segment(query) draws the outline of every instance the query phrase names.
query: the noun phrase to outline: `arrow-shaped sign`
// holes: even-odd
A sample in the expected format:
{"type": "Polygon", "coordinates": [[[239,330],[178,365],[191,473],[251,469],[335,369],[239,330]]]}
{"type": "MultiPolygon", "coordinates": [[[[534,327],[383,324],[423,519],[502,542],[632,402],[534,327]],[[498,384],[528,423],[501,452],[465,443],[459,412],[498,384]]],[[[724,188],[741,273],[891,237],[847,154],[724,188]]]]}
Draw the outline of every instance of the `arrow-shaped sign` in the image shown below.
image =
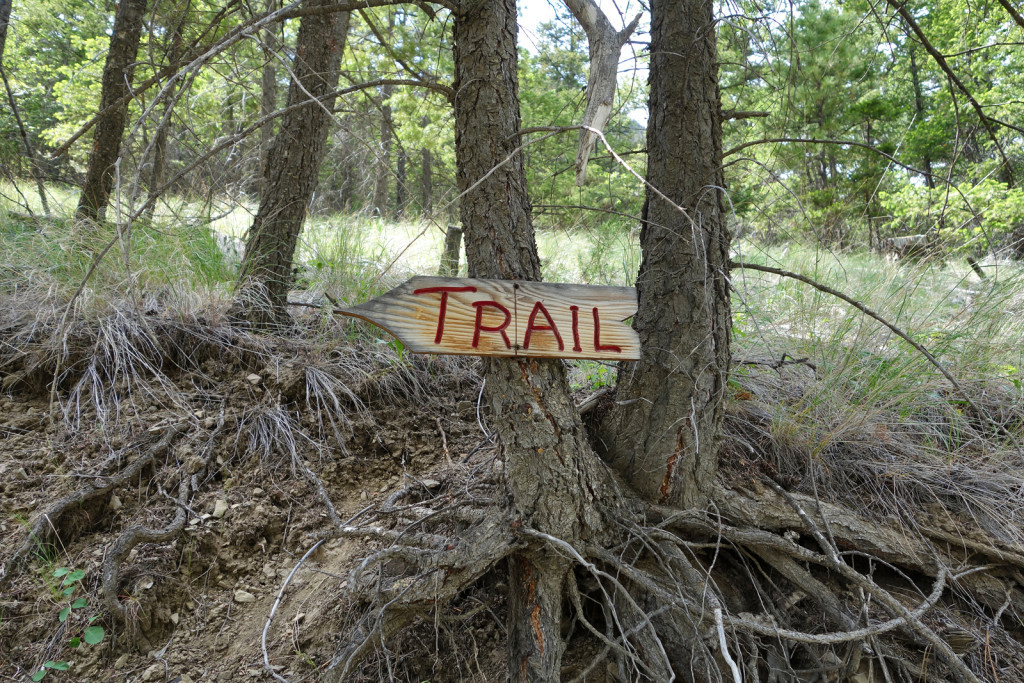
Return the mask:
{"type": "Polygon", "coordinates": [[[399,339],[411,352],[487,356],[636,360],[641,357],[638,333],[622,322],[637,312],[637,297],[635,288],[494,280],[427,277],[419,276],[411,279],[385,294],[363,304],[336,312],[363,319],[385,329],[399,339]]]}

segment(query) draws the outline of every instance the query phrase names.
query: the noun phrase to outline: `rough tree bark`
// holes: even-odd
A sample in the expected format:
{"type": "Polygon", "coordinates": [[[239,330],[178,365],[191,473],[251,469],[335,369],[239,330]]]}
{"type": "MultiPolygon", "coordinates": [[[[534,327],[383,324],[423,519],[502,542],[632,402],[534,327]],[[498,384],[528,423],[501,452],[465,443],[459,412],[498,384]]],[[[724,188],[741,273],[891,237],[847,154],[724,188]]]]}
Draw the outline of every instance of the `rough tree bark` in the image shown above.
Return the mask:
{"type": "MultiPolygon", "coordinates": [[[[264,29],[262,33],[262,46],[265,60],[261,72],[261,88],[260,117],[266,117],[275,110],[277,99],[277,57],[279,24],[264,29]]],[[[274,129],[274,121],[267,121],[260,129],[259,168],[259,178],[266,178],[268,174],[268,155],[273,141],[274,129]]],[[[267,0],[265,12],[269,13],[277,10],[277,0],[267,0]]],[[[264,194],[264,189],[259,186],[260,197],[264,194]]]]}
{"type": "MultiPolygon", "coordinates": [[[[475,186],[461,199],[460,214],[465,231],[469,277],[538,281],[541,275],[521,154],[506,160],[519,143],[520,114],[518,97],[515,0],[465,0],[454,22],[456,151],[459,191],[475,186]],[[476,185],[493,168],[499,168],[476,185]]],[[[593,503],[606,493],[598,461],[588,446],[559,361],[484,359],[487,395],[504,455],[509,494],[516,519],[525,526],[579,546],[602,535],[603,522],[593,503]]],[[[541,546],[531,545],[510,559],[509,629],[510,675],[516,681],[558,681],[564,644],[560,633],[564,584],[571,562],[541,546]]]]}
{"type": "Polygon", "coordinates": [[[724,208],[720,108],[712,1],[708,0],[652,1],[649,119],[647,137],[649,186],[642,215],[641,243],[643,259],[637,281],[639,310],[633,322],[641,338],[644,358],[621,369],[617,408],[603,434],[613,463],[642,495],[654,502],[688,508],[704,505],[716,470],[724,408],[723,400],[730,357],[729,344],[731,320],[727,275],[729,237],[724,208]]]}
{"type": "MultiPolygon", "coordinates": [[[[299,28],[292,80],[288,95],[288,107],[303,102],[309,103],[286,114],[268,153],[259,208],[250,230],[232,314],[234,318],[262,325],[280,322],[287,317],[285,309],[294,253],[309,203],[318,181],[318,174],[325,152],[330,120],[335,97],[330,95],[337,87],[340,63],[349,24],[349,13],[303,16],[299,28]]],[[[328,0],[313,0],[312,6],[329,4],[328,0]]]]}
{"type": "Polygon", "coordinates": [[[146,0],[124,0],[118,4],[109,49],[102,76],[101,100],[99,110],[108,112],[98,120],[94,132],[93,144],[88,161],[85,182],[82,189],[76,211],[76,218],[98,220],[107,205],[114,180],[114,167],[119,155],[129,107],[128,96],[130,92],[146,8],[146,0]],[[110,106],[124,99],[120,106],[110,106]]]}

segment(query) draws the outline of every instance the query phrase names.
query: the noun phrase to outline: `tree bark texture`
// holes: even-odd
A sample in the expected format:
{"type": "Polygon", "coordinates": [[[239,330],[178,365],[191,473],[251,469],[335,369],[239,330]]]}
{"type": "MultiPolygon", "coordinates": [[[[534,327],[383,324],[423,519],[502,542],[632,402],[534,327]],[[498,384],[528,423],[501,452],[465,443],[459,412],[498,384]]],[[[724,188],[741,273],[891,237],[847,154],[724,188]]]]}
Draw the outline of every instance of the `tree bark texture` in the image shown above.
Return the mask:
{"type": "MultiPolygon", "coordinates": [[[[496,167],[495,171],[461,198],[460,213],[465,232],[469,277],[538,281],[541,275],[521,153],[504,163],[516,147],[520,125],[516,45],[517,29],[515,0],[471,0],[464,3],[454,22],[456,151],[458,189],[463,193],[496,167]]],[[[579,546],[602,533],[602,520],[594,504],[605,492],[599,463],[588,445],[560,361],[524,359],[484,359],[487,396],[504,457],[510,501],[519,524],[579,546]]],[[[570,562],[533,544],[510,559],[509,634],[511,680],[519,681],[558,681],[563,647],[560,629],[563,588],[570,562]]]]}
{"type": "MultiPolygon", "coordinates": [[[[285,115],[268,153],[259,208],[249,233],[233,312],[234,316],[260,325],[284,319],[294,253],[312,195],[317,185],[319,169],[323,159],[335,97],[330,95],[337,87],[340,63],[349,24],[349,13],[303,16],[299,27],[293,73],[288,95],[288,107],[303,102],[308,103],[285,115]]],[[[327,0],[314,0],[310,6],[328,4],[327,0]]]]}
{"type": "Polygon", "coordinates": [[[712,0],[652,1],[649,121],[647,132],[648,180],[657,190],[647,189],[641,236],[643,258],[637,281],[639,310],[634,320],[643,348],[643,359],[621,368],[618,395],[619,408],[611,416],[605,436],[613,463],[643,496],[654,502],[684,507],[704,505],[716,470],[723,418],[731,320],[727,274],[729,239],[724,208],[720,110],[712,0]]]}
{"type": "Polygon", "coordinates": [[[85,181],[76,211],[76,217],[97,220],[107,206],[114,181],[114,168],[119,155],[129,108],[127,97],[130,92],[146,8],[146,0],[124,0],[118,4],[109,49],[102,76],[100,111],[110,110],[99,119],[95,127],[93,144],[88,161],[85,181]],[[110,107],[122,98],[126,99],[120,106],[110,107]]]}
{"type": "MultiPolygon", "coordinates": [[[[279,25],[274,25],[263,29],[262,34],[262,46],[265,60],[261,70],[261,88],[260,117],[266,117],[275,111],[277,99],[277,53],[279,42],[278,37],[279,25]]],[[[260,179],[268,177],[268,156],[274,137],[274,121],[268,121],[260,127],[259,170],[260,179]]],[[[277,0],[267,0],[265,12],[269,13],[277,10],[277,0]]],[[[264,188],[260,187],[259,191],[260,197],[264,192],[264,188]]]]}
{"type": "Polygon", "coordinates": [[[12,6],[12,0],[0,0],[0,64],[3,64],[3,59],[8,28],[12,6]]]}

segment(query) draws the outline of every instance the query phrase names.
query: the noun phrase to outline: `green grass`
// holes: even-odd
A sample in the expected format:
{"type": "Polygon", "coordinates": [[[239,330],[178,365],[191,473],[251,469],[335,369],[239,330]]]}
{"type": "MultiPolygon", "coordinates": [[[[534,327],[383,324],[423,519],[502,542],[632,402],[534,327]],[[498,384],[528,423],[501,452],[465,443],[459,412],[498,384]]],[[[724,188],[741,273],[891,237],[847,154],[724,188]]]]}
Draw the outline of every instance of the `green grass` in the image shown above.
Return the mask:
{"type": "MultiPolygon", "coordinates": [[[[862,302],[927,347],[961,385],[956,389],[928,360],[887,328],[842,301],[795,280],[746,270],[732,270],[733,362],[728,378],[730,444],[814,485],[816,492],[854,504],[861,498],[871,514],[906,516],[931,504],[989,520],[994,533],[1024,542],[1017,519],[999,517],[1000,505],[1024,485],[1024,475],[1015,470],[1024,423],[1024,268],[1015,262],[983,262],[989,277],[981,280],[960,260],[945,265],[895,264],[868,253],[835,253],[791,243],[763,249],[747,241],[734,244],[733,259],[771,265],[811,277],[862,302]],[[960,392],[966,391],[984,414],[973,414],[960,392]]],[[[149,323],[139,327],[138,304],[155,298],[171,319],[214,322],[230,297],[238,265],[227,262],[216,247],[214,231],[241,237],[252,221],[253,205],[231,205],[212,209],[174,199],[158,209],[152,223],[135,222],[128,249],[117,239],[81,298],[78,316],[101,332],[94,356],[115,369],[91,371],[100,385],[108,375],[126,386],[149,386],[149,323]]],[[[314,216],[299,239],[297,283],[311,301],[327,294],[348,304],[366,301],[414,275],[437,273],[446,226],[422,221],[384,221],[360,215],[314,216]]],[[[74,230],[68,216],[74,199],[69,195],[60,202],[53,201],[64,212],[52,220],[25,219],[0,210],[0,292],[26,295],[22,308],[42,319],[36,300],[56,308],[78,287],[99,249],[118,235],[113,227],[74,230]]],[[[537,239],[546,281],[632,285],[639,262],[637,235],[626,229],[539,230],[537,239]]],[[[304,333],[312,344],[337,349],[341,337],[365,342],[357,353],[380,353],[385,366],[401,369],[411,364],[386,333],[326,315],[307,319],[304,333]]],[[[571,363],[570,380],[576,389],[591,390],[614,384],[615,368],[602,362],[571,363]]],[[[88,373],[66,402],[70,411],[90,393],[88,373]]],[[[20,316],[25,338],[50,334],[28,316],[20,316]]],[[[246,344],[264,343],[254,336],[246,344]]]]}
{"type": "MultiPolygon", "coordinates": [[[[119,240],[113,226],[74,230],[69,218],[76,195],[70,188],[51,187],[47,189],[56,218],[36,221],[0,211],[0,288],[9,293],[29,290],[71,293],[82,282],[102,244],[115,243],[94,274],[85,296],[103,300],[118,294],[138,298],[156,293],[179,301],[229,298],[238,265],[226,261],[216,247],[214,232],[243,237],[256,206],[242,203],[207,207],[173,198],[159,205],[152,222],[135,221],[128,240],[119,240]]],[[[733,246],[736,259],[779,266],[812,277],[865,303],[925,345],[964,382],[995,381],[1018,392],[1024,364],[1023,270],[1015,263],[986,263],[989,278],[981,281],[964,263],[953,261],[944,267],[894,264],[868,253],[837,254],[793,244],[763,249],[744,241],[733,246]]],[[[740,270],[732,271],[735,356],[748,360],[778,359],[784,353],[813,358],[822,376],[856,401],[890,404],[936,391],[937,372],[902,340],[839,300],[793,280],[740,270]]],[[[324,292],[346,303],[364,302],[416,274],[436,274],[444,240],[444,224],[414,220],[390,222],[359,215],[314,216],[300,237],[296,259],[301,265],[297,282],[314,299],[324,292]]],[[[546,281],[632,285],[640,257],[636,231],[580,228],[572,230],[539,230],[537,238],[546,281]]],[[[9,184],[0,184],[0,205],[17,211],[20,198],[39,204],[28,183],[19,193],[9,184]]]]}

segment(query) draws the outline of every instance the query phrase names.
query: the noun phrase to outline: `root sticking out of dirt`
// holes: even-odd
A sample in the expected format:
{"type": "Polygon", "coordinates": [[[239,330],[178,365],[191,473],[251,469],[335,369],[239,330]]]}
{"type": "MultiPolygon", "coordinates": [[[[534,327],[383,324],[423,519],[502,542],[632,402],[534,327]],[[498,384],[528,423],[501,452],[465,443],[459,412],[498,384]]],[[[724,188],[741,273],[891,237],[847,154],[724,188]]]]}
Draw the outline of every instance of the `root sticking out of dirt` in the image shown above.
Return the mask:
{"type": "MultiPolygon", "coordinates": [[[[489,425],[473,363],[406,355],[352,327],[311,315],[290,333],[259,337],[208,317],[174,315],[155,306],[147,313],[117,308],[59,329],[55,316],[11,310],[2,322],[0,430],[0,679],[27,680],[47,662],[68,665],[46,675],[75,681],[326,680],[505,680],[508,671],[506,597],[518,589],[508,565],[521,557],[548,556],[563,565],[562,679],[571,681],[666,680],[674,673],[694,680],[813,681],[1021,680],[1024,663],[1024,546],[1011,506],[1024,485],[1019,449],[997,434],[944,434],[955,460],[928,464],[917,432],[870,420],[828,426],[832,439],[815,453],[780,429],[768,407],[782,401],[799,403],[816,380],[804,365],[752,374],[731,403],[719,485],[705,510],[664,509],[637,501],[607,472],[602,542],[574,543],[533,530],[512,516],[503,479],[504,460],[489,425]],[[72,644],[91,624],[104,627],[99,644],[72,644]],[[59,570],[81,571],[70,585],[59,570]]],[[[577,397],[588,420],[598,421],[613,403],[613,391],[577,397]]],[[[1019,430],[1019,415],[1010,411],[1002,424],[1007,432],[1019,430]]]]}

